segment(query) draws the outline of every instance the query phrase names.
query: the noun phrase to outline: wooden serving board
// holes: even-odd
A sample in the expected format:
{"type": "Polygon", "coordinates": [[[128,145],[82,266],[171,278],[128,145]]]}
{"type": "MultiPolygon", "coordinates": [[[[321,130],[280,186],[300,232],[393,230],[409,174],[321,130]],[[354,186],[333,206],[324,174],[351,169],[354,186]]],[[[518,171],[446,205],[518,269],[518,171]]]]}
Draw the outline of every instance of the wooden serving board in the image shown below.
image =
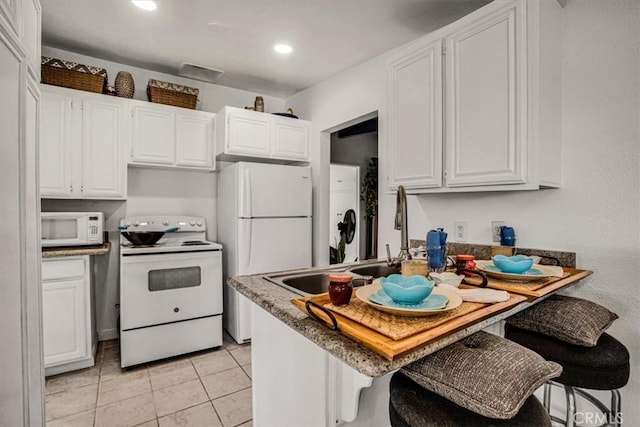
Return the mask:
{"type": "Polygon", "coordinates": [[[561,278],[557,277],[550,277],[538,280],[526,282],[518,281],[511,281],[488,276],[487,275],[488,283],[487,287],[527,296],[527,299],[530,301],[565,287],[590,275],[593,272],[586,270],[581,270],[567,267],[563,267],[565,275],[561,278]]]}
{"type": "MultiPolygon", "coordinates": [[[[465,302],[457,309],[450,312],[422,318],[409,318],[381,312],[363,303],[353,296],[350,305],[338,308],[332,305],[327,292],[310,297],[293,299],[291,303],[307,314],[306,303],[310,301],[330,311],[336,321],[339,330],[346,336],[362,344],[391,361],[400,356],[506,310],[526,300],[525,296],[511,294],[508,301],[492,304],[470,303],[465,302]],[[394,339],[387,335],[401,332],[402,339],[394,339]],[[353,305],[353,309],[348,318],[344,310],[353,305]],[[367,325],[359,322],[366,321],[367,325]],[[357,317],[360,321],[353,320],[357,317]]],[[[332,322],[329,316],[321,310],[311,307],[314,313],[330,326],[332,322]]]]}

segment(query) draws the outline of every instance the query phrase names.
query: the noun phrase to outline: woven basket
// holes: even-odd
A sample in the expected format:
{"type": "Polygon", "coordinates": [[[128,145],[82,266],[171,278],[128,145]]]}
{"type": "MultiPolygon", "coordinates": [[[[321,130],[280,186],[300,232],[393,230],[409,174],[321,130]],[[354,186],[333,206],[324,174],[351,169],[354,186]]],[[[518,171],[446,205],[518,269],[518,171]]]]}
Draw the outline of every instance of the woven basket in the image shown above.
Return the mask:
{"type": "Polygon", "coordinates": [[[195,109],[196,106],[199,89],[156,80],[150,78],[147,88],[147,94],[150,102],[163,104],[190,109],[195,109]]]}
{"type": "Polygon", "coordinates": [[[41,67],[42,83],[97,93],[103,93],[107,83],[107,73],[105,69],[85,65],[43,56],[41,67]]]}

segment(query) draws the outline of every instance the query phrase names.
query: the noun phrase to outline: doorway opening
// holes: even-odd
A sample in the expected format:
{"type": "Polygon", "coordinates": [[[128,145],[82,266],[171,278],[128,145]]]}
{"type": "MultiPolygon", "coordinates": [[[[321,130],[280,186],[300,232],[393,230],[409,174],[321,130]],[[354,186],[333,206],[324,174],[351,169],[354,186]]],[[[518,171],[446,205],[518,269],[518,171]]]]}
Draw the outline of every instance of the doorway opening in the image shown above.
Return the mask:
{"type": "Polygon", "coordinates": [[[329,258],[331,264],[350,262],[367,259],[377,259],[378,177],[378,120],[377,113],[373,116],[368,116],[362,121],[332,133],[330,139],[330,161],[329,258]]]}

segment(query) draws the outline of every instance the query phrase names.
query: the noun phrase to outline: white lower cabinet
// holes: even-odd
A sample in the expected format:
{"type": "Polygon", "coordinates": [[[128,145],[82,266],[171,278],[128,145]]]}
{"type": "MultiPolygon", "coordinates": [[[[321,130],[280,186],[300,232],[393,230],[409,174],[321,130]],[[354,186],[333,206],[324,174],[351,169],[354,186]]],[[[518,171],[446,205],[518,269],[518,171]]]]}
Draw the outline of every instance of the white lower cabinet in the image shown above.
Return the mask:
{"type": "Polygon", "coordinates": [[[91,301],[91,294],[90,257],[86,256],[51,258],[42,260],[42,299],[43,321],[43,340],[45,375],[51,375],[92,366],[94,365],[94,352],[91,301]]]}
{"type": "Polygon", "coordinates": [[[346,424],[357,426],[383,425],[380,420],[388,420],[389,384],[391,374],[377,378],[365,376],[344,363],[251,301],[252,330],[251,335],[253,425],[262,426],[333,426],[346,424]]]}
{"type": "Polygon", "coordinates": [[[198,169],[212,172],[215,168],[214,155],[214,120],[215,114],[202,111],[197,111],[133,100],[130,106],[130,131],[131,145],[129,165],[169,168],[198,169]]]}

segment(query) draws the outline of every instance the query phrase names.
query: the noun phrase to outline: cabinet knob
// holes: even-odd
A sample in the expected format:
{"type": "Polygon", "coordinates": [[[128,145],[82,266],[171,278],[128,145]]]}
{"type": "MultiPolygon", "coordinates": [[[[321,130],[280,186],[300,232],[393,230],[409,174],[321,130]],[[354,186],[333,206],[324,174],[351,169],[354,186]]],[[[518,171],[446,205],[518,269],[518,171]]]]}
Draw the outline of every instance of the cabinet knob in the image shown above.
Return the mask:
{"type": "Polygon", "coordinates": [[[176,307],[172,310],[176,313],[180,312],[179,311],[179,308],[177,307],[176,307]]]}

